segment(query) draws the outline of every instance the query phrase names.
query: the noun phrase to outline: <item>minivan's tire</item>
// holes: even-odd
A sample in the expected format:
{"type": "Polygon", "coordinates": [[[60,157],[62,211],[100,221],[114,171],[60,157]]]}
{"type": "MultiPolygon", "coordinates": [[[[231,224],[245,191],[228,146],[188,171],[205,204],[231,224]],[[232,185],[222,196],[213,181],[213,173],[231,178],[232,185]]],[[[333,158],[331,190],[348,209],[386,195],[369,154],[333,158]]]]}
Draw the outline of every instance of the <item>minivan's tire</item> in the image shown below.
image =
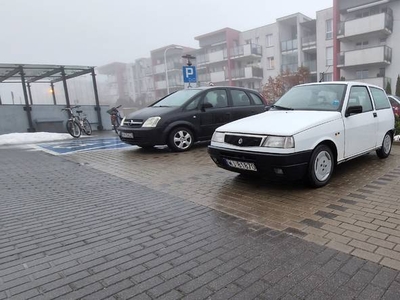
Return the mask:
{"type": "Polygon", "coordinates": [[[192,146],[194,142],[194,137],[192,131],[185,127],[179,127],[172,129],[172,130],[169,135],[168,140],[168,145],[170,149],[176,152],[181,152],[189,150],[192,146]]]}
{"type": "Polygon", "coordinates": [[[380,149],[376,150],[376,153],[379,158],[383,159],[388,157],[391,151],[392,145],[392,134],[389,132],[387,132],[384,137],[383,140],[382,145],[380,149]]]}
{"type": "Polygon", "coordinates": [[[334,157],[332,151],[328,146],[324,145],[318,145],[314,150],[311,156],[309,164],[307,177],[308,181],[311,186],[316,188],[321,187],[327,184],[331,177],[333,173],[335,165],[334,157]]]}

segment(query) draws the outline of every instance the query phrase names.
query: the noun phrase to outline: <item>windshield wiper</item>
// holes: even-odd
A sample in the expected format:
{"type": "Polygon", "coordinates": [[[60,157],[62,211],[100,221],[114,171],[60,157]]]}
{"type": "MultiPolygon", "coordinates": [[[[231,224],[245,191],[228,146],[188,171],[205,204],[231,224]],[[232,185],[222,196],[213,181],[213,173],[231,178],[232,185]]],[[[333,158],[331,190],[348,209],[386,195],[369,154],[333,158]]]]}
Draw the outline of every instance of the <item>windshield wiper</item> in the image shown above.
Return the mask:
{"type": "Polygon", "coordinates": [[[294,108],[287,107],[276,105],[272,105],[272,108],[275,108],[283,110],[294,110],[294,108]]]}

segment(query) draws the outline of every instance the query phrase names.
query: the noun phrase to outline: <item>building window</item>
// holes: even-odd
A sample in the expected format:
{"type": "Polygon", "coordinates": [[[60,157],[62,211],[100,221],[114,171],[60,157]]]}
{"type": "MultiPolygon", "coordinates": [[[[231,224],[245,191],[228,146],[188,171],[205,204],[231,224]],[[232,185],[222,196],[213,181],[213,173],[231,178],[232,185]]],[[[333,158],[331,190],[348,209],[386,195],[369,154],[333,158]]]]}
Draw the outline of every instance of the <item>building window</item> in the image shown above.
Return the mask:
{"type": "Polygon", "coordinates": [[[274,57],[267,57],[267,69],[274,69],[274,57]]]}
{"type": "Polygon", "coordinates": [[[357,42],[356,45],[356,49],[360,49],[365,48],[368,46],[369,42],[370,41],[364,41],[362,42],[357,42]]]}
{"type": "Polygon", "coordinates": [[[272,34],[268,34],[267,36],[266,34],[266,46],[269,47],[273,46],[273,36],[272,34]]]}
{"type": "Polygon", "coordinates": [[[255,44],[257,44],[258,46],[259,42],[259,37],[256,37],[255,40],[255,44]]]}
{"type": "Polygon", "coordinates": [[[245,44],[251,44],[251,42],[252,44],[251,39],[247,39],[246,41],[245,39],[245,44]]]}
{"type": "Polygon", "coordinates": [[[325,82],[329,81],[333,81],[333,73],[325,73],[324,76],[324,80],[325,82]]]}
{"type": "Polygon", "coordinates": [[[357,70],[356,73],[356,79],[364,79],[369,78],[369,71],[367,70],[357,70]]]}
{"type": "Polygon", "coordinates": [[[333,37],[333,19],[328,19],[330,20],[326,20],[326,39],[332,39],[333,37]]]}
{"type": "Polygon", "coordinates": [[[332,66],[333,64],[333,47],[327,47],[326,50],[326,66],[332,66]]]}

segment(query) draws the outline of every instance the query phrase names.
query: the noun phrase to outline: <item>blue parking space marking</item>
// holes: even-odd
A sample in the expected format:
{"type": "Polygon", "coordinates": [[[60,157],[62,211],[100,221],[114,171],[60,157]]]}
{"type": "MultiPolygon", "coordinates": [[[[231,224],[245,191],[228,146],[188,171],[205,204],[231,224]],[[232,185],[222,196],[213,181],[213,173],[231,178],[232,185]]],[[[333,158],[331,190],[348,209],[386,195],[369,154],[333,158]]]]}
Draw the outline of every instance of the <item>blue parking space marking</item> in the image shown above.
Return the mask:
{"type": "Polygon", "coordinates": [[[46,143],[36,145],[36,148],[54,154],[58,155],[69,154],[79,152],[99,150],[114,149],[119,149],[131,147],[135,147],[121,141],[117,136],[112,138],[94,138],[78,139],[70,141],[62,141],[58,142],[46,143]]]}

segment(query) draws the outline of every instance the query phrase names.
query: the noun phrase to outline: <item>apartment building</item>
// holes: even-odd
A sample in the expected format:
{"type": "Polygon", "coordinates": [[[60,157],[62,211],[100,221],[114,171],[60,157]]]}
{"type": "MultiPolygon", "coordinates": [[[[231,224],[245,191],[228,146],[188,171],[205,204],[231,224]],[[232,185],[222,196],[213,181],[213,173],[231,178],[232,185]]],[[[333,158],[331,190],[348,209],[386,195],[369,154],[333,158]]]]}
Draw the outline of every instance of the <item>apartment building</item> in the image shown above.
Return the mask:
{"type": "Polygon", "coordinates": [[[334,20],[334,31],[335,35],[334,48],[335,58],[334,79],[341,79],[363,81],[383,87],[386,87],[387,83],[391,82],[392,88],[396,83],[395,81],[400,71],[400,56],[395,53],[400,46],[400,24],[396,19],[400,14],[400,1],[396,0],[382,0],[378,1],[364,0],[334,0],[333,12],[334,20]]]}
{"type": "Polygon", "coordinates": [[[242,32],[231,28],[225,28],[195,37],[199,44],[199,49],[194,49],[173,44],[151,51],[149,58],[138,59],[130,66],[131,72],[126,72],[127,67],[116,63],[102,67],[100,71],[111,75],[110,86],[112,91],[119,95],[128,95],[142,104],[152,102],[170,92],[184,88],[182,68],[186,63],[182,56],[189,53],[197,58],[192,63],[197,66],[198,81],[197,85],[207,85],[211,82],[217,85],[227,85],[261,89],[268,79],[286,71],[296,72],[299,67],[307,67],[310,72],[310,81],[354,80],[366,82],[385,87],[390,81],[393,89],[400,70],[400,55],[396,55],[394,49],[400,49],[400,22],[395,19],[400,13],[400,0],[333,0],[333,7],[316,12],[315,20],[300,13],[298,13],[278,18],[274,23],[242,32]]]}
{"type": "Polygon", "coordinates": [[[135,96],[134,87],[134,82],[132,68],[132,64],[123,63],[119,62],[114,62],[109,64],[101,66],[97,68],[98,74],[107,76],[106,81],[106,86],[103,97],[106,98],[106,103],[115,103],[119,99],[130,99],[132,102],[135,96]]]}
{"type": "Polygon", "coordinates": [[[153,67],[151,58],[140,58],[135,60],[134,64],[132,66],[133,77],[134,93],[134,102],[141,106],[154,102],[156,99],[155,95],[155,91],[153,71],[153,67]]]}
{"type": "Polygon", "coordinates": [[[249,40],[245,42],[241,37],[241,32],[231,28],[226,28],[202,35],[194,38],[199,42],[200,49],[196,51],[197,58],[196,59],[198,76],[198,80],[200,85],[211,82],[216,85],[227,85],[247,87],[258,89],[263,77],[263,69],[261,68],[262,48],[255,42],[249,40]]]}

